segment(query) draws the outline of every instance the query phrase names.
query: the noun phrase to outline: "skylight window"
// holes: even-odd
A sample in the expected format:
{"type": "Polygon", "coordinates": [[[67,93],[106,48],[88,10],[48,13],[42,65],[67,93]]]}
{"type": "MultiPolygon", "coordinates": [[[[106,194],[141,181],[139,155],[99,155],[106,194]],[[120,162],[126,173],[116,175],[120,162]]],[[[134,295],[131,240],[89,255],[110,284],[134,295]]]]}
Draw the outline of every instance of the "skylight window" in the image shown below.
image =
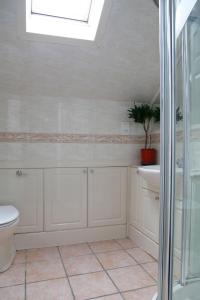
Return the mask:
{"type": "Polygon", "coordinates": [[[59,17],[74,20],[85,22],[89,21],[90,7],[91,9],[92,0],[32,0],[32,13],[47,15],[55,17],[59,17]]]}
{"type": "Polygon", "coordinates": [[[104,0],[26,0],[26,32],[46,35],[53,36],[73,38],[77,39],[94,40],[96,35],[104,4],[104,0]]]}

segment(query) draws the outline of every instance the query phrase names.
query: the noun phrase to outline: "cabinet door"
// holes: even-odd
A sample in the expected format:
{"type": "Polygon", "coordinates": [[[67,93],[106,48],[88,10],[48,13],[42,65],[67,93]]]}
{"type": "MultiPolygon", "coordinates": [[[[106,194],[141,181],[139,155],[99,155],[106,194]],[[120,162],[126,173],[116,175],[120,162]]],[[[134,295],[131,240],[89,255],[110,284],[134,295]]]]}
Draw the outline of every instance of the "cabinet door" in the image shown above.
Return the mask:
{"type": "Polygon", "coordinates": [[[130,171],[130,208],[129,212],[130,224],[131,224],[138,227],[138,228],[142,226],[143,217],[143,199],[141,195],[142,195],[141,180],[141,176],[138,174],[137,169],[138,168],[131,168],[130,171]]]}
{"type": "Polygon", "coordinates": [[[110,167],[108,168],[99,168],[89,169],[88,180],[88,194],[89,216],[89,226],[113,225],[114,224],[126,224],[126,213],[127,191],[127,168],[119,167],[110,167]]]}
{"type": "Polygon", "coordinates": [[[148,237],[157,242],[158,242],[159,238],[159,203],[160,205],[159,199],[159,195],[156,193],[149,190],[143,189],[142,188],[143,206],[143,231],[145,232],[148,237]]]}
{"type": "Polygon", "coordinates": [[[20,221],[17,230],[18,233],[33,232],[38,232],[43,230],[43,171],[36,169],[0,169],[0,205],[7,205],[12,204],[19,210],[20,214],[20,221]]]}
{"type": "Polygon", "coordinates": [[[45,228],[47,231],[56,230],[61,230],[65,229],[87,227],[87,169],[77,168],[57,168],[45,170],[44,180],[45,184],[44,186],[45,208],[45,228]]]}

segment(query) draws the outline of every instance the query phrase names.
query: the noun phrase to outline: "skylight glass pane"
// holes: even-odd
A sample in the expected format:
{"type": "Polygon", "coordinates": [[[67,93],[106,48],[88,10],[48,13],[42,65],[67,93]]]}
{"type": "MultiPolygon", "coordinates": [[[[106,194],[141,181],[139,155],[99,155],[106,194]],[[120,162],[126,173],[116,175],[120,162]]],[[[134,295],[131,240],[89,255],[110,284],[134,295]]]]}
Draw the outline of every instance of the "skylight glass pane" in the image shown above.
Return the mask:
{"type": "Polygon", "coordinates": [[[92,0],[32,0],[32,13],[47,15],[56,17],[60,17],[79,21],[87,22],[89,17],[90,9],[92,0]]]}

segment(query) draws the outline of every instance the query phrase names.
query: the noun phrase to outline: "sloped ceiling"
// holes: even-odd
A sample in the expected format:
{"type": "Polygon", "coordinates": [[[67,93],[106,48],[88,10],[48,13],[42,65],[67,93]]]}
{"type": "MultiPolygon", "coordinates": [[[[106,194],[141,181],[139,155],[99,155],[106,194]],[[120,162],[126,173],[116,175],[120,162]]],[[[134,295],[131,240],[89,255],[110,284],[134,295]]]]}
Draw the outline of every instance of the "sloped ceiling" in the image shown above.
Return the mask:
{"type": "Polygon", "coordinates": [[[96,100],[127,100],[132,99],[144,101],[151,101],[159,88],[159,77],[158,14],[158,9],[152,0],[104,0],[112,3],[109,12],[105,8],[95,43],[79,41],[74,45],[70,43],[47,42],[43,39],[33,40],[24,38],[18,28],[18,5],[24,0],[0,0],[0,93],[5,93],[29,95],[72,98],[72,97],[96,100]]]}

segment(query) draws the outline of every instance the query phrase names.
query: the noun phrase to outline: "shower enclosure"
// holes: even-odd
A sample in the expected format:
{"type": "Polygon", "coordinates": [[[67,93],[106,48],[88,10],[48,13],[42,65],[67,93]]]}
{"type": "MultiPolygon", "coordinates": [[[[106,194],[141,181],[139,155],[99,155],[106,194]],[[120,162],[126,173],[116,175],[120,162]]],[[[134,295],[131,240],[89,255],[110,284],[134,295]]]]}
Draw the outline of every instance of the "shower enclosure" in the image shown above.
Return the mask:
{"type": "Polygon", "coordinates": [[[161,205],[160,228],[160,259],[158,300],[200,300],[200,0],[160,0],[160,29],[161,79],[161,111],[162,115],[161,134],[161,205]]]}

